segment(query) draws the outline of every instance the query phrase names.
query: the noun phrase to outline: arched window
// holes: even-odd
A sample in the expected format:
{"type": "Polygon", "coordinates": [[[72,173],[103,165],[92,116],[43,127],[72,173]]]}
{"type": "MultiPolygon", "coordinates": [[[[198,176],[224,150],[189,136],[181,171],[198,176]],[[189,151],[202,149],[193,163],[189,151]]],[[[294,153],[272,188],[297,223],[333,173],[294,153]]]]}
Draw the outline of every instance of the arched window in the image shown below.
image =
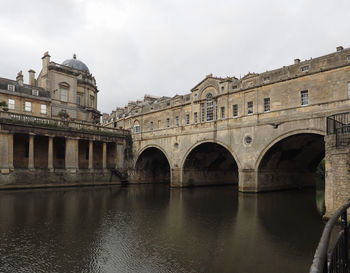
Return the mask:
{"type": "Polygon", "coordinates": [[[140,131],[140,126],[138,121],[136,120],[135,119],[133,129],[134,133],[139,133],[140,131]]]}
{"type": "Polygon", "coordinates": [[[210,93],[206,95],[206,107],[207,121],[212,121],[213,119],[213,97],[211,93],[210,93]]]}

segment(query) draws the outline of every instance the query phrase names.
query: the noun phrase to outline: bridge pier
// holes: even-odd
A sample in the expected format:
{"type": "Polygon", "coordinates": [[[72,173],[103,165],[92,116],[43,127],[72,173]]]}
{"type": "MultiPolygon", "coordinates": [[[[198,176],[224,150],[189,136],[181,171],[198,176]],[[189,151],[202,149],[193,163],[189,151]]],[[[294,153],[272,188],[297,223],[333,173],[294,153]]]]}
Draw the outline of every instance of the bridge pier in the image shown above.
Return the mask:
{"type": "Polygon", "coordinates": [[[173,168],[171,169],[171,173],[170,186],[173,187],[181,187],[183,186],[182,179],[182,169],[180,168],[173,168]]]}
{"type": "Polygon", "coordinates": [[[347,140],[344,145],[340,145],[336,146],[336,135],[329,135],[325,137],[326,149],[325,181],[325,200],[326,212],[324,216],[326,218],[328,218],[334,214],[334,212],[350,198],[350,133],[348,133],[347,140]]]}
{"type": "Polygon", "coordinates": [[[238,182],[239,187],[239,191],[244,192],[258,192],[257,179],[257,172],[253,169],[242,169],[240,170],[239,171],[239,184],[238,182]]]}

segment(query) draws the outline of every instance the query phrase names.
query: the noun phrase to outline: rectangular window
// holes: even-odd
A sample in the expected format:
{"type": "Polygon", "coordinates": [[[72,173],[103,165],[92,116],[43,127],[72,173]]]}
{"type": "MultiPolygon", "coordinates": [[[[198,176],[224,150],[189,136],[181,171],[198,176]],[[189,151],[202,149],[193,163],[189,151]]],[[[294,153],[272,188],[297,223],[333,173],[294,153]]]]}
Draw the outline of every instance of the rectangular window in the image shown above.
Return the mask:
{"type": "Polygon", "coordinates": [[[306,72],[309,71],[309,67],[307,64],[306,66],[302,66],[301,69],[302,72],[306,72]]]}
{"type": "Polygon", "coordinates": [[[186,125],[189,125],[190,121],[190,115],[188,114],[186,114],[186,125]]]}
{"type": "Polygon", "coordinates": [[[348,97],[350,100],[350,82],[348,82],[348,97]]]}
{"type": "Polygon", "coordinates": [[[225,117],[225,107],[221,107],[221,119],[224,119],[225,117]]]}
{"type": "Polygon", "coordinates": [[[232,88],[233,90],[238,88],[238,86],[237,85],[233,85],[232,88]]]}
{"type": "Polygon", "coordinates": [[[200,104],[201,108],[201,122],[204,122],[205,120],[205,114],[204,103],[202,103],[200,104]]]}
{"type": "Polygon", "coordinates": [[[14,93],[15,89],[15,86],[10,84],[8,84],[8,91],[13,91],[14,93]]]}
{"type": "Polygon", "coordinates": [[[271,79],[268,77],[264,77],[263,81],[266,82],[267,82],[271,79]]]}
{"type": "Polygon", "coordinates": [[[198,123],[198,113],[196,112],[194,112],[194,122],[195,124],[198,123]]]}
{"type": "Polygon", "coordinates": [[[168,117],[166,120],[166,127],[169,128],[170,126],[170,120],[168,117]]]}
{"type": "Polygon", "coordinates": [[[350,61],[350,55],[347,56],[347,61],[350,61]]]}
{"type": "Polygon", "coordinates": [[[90,107],[94,107],[95,102],[94,101],[94,96],[92,95],[90,95],[90,107]]]}
{"type": "Polygon", "coordinates": [[[179,116],[176,116],[175,121],[176,126],[179,126],[179,116]]]}
{"type": "Polygon", "coordinates": [[[235,104],[233,106],[233,117],[237,117],[238,115],[238,106],[239,105],[235,104]]]}
{"type": "Polygon", "coordinates": [[[61,88],[60,93],[60,97],[61,101],[67,102],[67,98],[68,90],[63,88],[61,88]]]}
{"type": "Polygon", "coordinates": [[[247,113],[248,115],[253,114],[253,101],[249,101],[247,104],[247,113]]]}
{"type": "Polygon", "coordinates": [[[308,105],[308,90],[304,90],[306,91],[301,91],[301,105],[308,105]]]}
{"type": "Polygon", "coordinates": [[[35,89],[32,89],[32,95],[37,96],[39,96],[39,91],[35,89]]]}
{"type": "Polygon", "coordinates": [[[47,105],[45,104],[41,104],[41,114],[45,114],[46,116],[47,110],[47,105]]]}
{"type": "Polygon", "coordinates": [[[8,108],[12,110],[16,109],[15,108],[15,100],[13,99],[9,99],[8,102],[8,108]]]}
{"type": "Polygon", "coordinates": [[[152,132],[153,128],[153,122],[150,122],[150,129],[152,132]]]}
{"type": "Polygon", "coordinates": [[[270,98],[264,98],[264,112],[269,112],[270,110],[270,98]]]}
{"type": "Polygon", "coordinates": [[[76,98],[77,102],[77,105],[81,105],[81,96],[79,95],[78,94],[76,98]]]}
{"type": "Polygon", "coordinates": [[[134,127],[134,133],[139,133],[140,131],[140,125],[139,124],[135,124],[134,127]]]}
{"type": "Polygon", "coordinates": [[[25,105],[25,111],[30,112],[31,112],[31,102],[27,102],[26,100],[25,105]]]}

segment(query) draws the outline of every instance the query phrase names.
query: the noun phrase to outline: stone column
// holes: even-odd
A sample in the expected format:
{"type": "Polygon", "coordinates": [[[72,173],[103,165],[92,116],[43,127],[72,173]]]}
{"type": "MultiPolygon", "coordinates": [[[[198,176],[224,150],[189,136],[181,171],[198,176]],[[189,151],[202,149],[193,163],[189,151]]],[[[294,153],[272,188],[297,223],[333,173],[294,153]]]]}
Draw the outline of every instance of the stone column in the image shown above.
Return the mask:
{"type": "Polygon", "coordinates": [[[29,134],[29,147],[28,164],[28,169],[33,170],[34,168],[34,134],[29,134]]]}
{"type": "Polygon", "coordinates": [[[4,174],[8,174],[9,172],[9,140],[8,133],[6,132],[1,132],[0,135],[0,165],[1,173],[4,174]]]}
{"type": "Polygon", "coordinates": [[[93,142],[91,139],[89,142],[89,161],[88,168],[91,170],[93,170],[93,142]]]}
{"type": "Polygon", "coordinates": [[[14,147],[13,146],[13,135],[14,134],[10,133],[8,135],[8,166],[10,170],[14,170],[13,159],[14,158],[13,151],[14,147]]]}
{"type": "Polygon", "coordinates": [[[107,143],[105,142],[103,142],[103,154],[102,163],[102,167],[103,169],[107,169],[107,143]]]}
{"type": "Polygon", "coordinates": [[[116,167],[117,169],[121,169],[124,168],[124,146],[125,145],[116,143],[116,167]]]}
{"type": "Polygon", "coordinates": [[[53,171],[53,138],[54,137],[50,136],[48,138],[48,169],[51,171],[53,171]]]}
{"type": "Polygon", "coordinates": [[[78,165],[78,160],[79,156],[78,151],[78,145],[79,139],[77,138],[66,138],[66,143],[65,148],[66,146],[65,161],[65,167],[66,169],[71,171],[72,172],[77,172],[75,171],[79,168],[78,165]]]}

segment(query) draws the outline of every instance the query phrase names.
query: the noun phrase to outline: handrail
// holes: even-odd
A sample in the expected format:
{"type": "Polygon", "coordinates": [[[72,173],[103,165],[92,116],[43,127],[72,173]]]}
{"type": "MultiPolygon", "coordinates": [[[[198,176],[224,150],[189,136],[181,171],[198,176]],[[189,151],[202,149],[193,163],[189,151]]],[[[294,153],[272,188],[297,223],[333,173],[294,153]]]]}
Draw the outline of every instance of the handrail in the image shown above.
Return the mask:
{"type": "Polygon", "coordinates": [[[340,207],[328,221],[325,227],[323,232],[319,243],[314,256],[313,262],[310,269],[310,273],[346,272],[348,272],[348,233],[347,214],[347,210],[350,206],[350,200],[340,207]],[[330,242],[330,238],[334,227],[338,221],[341,216],[342,230],[333,242],[331,248],[329,248],[330,242]],[[335,254],[339,254],[338,250],[341,250],[341,257],[334,257],[334,253],[335,254]],[[333,271],[333,264],[342,271],[333,271]],[[334,261],[335,258],[339,259],[334,261]]]}
{"type": "Polygon", "coordinates": [[[119,129],[102,126],[89,123],[59,119],[43,117],[34,116],[5,111],[0,111],[0,119],[23,122],[24,123],[32,123],[37,125],[50,126],[69,128],[80,130],[96,131],[104,133],[121,134],[126,134],[126,130],[119,129]]]}

